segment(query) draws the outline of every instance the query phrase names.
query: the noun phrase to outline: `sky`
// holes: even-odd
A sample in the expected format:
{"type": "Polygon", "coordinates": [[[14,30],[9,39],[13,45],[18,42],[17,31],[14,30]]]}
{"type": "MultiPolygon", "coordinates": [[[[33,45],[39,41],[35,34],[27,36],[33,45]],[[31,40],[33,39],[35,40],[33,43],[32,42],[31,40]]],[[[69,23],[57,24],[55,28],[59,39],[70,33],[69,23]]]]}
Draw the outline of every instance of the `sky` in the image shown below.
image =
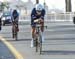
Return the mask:
{"type": "MultiPolygon", "coordinates": [[[[39,0],[39,1],[42,5],[44,2],[45,1],[46,3],[49,7],[50,8],[59,8],[59,7],[63,9],[65,5],[64,4],[65,0],[44,0],[39,0]],[[58,3],[61,2],[63,3],[58,3]],[[56,1],[60,1],[58,2],[56,1]]],[[[31,0],[34,1],[34,4],[36,0],[31,0]]],[[[28,1],[26,0],[21,0],[24,1],[28,1]]]]}
{"type": "MultiPolygon", "coordinates": [[[[39,1],[42,5],[44,2],[45,1],[49,8],[50,9],[55,8],[53,9],[57,8],[61,10],[65,11],[65,0],[39,0],[39,1]]],[[[75,0],[71,0],[72,2],[72,10],[75,11],[75,0]]],[[[31,0],[35,5],[35,1],[37,0],[31,0]]],[[[27,2],[29,0],[23,0],[21,1],[27,2]]],[[[4,1],[6,0],[0,0],[0,1],[4,1]]],[[[8,0],[6,1],[11,1],[12,0],[8,0]]],[[[14,0],[14,1],[15,1],[16,0],[14,0]]]]}
{"type": "MultiPolygon", "coordinates": [[[[56,8],[60,9],[61,10],[65,11],[65,0],[39,0],[42,5],[44,2],[45,1],[49,8],[49,9],[56,8]]],[[[71,0],[72,6],[72,11],[75,11],[75,0],[71,0]]],[[[21,0],[26,2],[28,0],[21,0]]],[[[34,2],[35,4],[35,0],[31,0],[34,2]]]]}

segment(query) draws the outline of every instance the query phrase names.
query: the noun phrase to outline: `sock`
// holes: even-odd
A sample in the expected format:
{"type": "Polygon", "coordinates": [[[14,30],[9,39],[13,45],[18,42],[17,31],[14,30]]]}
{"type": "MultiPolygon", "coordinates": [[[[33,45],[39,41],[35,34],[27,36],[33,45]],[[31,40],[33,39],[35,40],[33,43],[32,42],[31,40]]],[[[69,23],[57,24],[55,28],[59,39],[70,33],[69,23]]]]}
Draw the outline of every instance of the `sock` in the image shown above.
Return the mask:
{"type": "Polygon", "coordinates": [[[33,44],[33,37],[31,40],[31,47],[35,46],[33,44]]]}
{"type": "Polygon", "coordinates": [[[44,40],[44,32],[41,32],[42,38],[42,43],[44,40]]]}

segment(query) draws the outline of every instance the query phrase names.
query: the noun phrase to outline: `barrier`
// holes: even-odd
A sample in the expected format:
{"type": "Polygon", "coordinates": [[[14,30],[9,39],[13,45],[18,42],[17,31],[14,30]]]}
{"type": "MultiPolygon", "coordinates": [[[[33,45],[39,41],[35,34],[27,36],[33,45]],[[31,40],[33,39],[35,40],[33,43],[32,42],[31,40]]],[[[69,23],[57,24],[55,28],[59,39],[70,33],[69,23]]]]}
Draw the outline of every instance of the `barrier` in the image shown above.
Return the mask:
{"type": "MultiPolygon", "coordinates": [[[[45,19],[48,21],[72,21],[74,16],[74,12],[67,12],[63,13],[50,13],[46,14],[45,19]]],[[[20,21],[23,21],[21,20],[26,21],[30,21],[30,14],[25,14],[20,16],[20,21]]]]}

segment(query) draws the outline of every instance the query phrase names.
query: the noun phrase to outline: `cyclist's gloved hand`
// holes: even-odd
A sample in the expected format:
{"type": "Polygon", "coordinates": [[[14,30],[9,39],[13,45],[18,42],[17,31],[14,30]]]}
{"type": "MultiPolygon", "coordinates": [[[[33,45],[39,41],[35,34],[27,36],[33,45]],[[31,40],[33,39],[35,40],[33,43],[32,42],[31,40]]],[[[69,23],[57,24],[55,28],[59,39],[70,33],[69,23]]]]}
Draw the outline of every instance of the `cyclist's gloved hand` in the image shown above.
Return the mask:
{"type": "Polygon", "coordinates": [[[35,19],[34,22],[39,22],[39,19],[35,19]]]}
{"type": "Polygon", "coordinates": [[[44,22],[44,20],[40,18],[39,17],[39,22],[44,22]]]}

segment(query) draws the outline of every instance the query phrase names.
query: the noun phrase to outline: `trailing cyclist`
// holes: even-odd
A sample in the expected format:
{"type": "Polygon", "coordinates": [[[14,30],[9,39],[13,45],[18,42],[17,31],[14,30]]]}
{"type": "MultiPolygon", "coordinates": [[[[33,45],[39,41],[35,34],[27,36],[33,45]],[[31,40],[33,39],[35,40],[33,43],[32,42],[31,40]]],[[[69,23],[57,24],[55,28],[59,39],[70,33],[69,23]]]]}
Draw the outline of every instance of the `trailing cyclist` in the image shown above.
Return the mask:
{"type": "MultiPolygon", "coordinates": [[[[15,24],[17,28],[17,31],[19,31],[18,24],[19,18],[19,14],[17,10],[15,8],[12,13],[12,31],[14,27],[15,24]]],[[[13,36],[13,38],[14,38],[14,37],[13,36]]]]}
{"type": "Polygon", "coordinates": [[[32,33],[32,34],[31,47],[34,47],[34,42],[35,30],[36,22],[33,22],[37,19],[41,19],[37,22],[41,22],[41,23],[40,26],[41,24],[41,29],[42,41],[44,41],[44,35],[43,37],[44,33],[43,35],[44,30],[43,25],[44,27],[44,21],[45,11],[44,6],[40,4],[36,4],[36,5],[33,9],[31,13],[31,21],[32,33]]]}

